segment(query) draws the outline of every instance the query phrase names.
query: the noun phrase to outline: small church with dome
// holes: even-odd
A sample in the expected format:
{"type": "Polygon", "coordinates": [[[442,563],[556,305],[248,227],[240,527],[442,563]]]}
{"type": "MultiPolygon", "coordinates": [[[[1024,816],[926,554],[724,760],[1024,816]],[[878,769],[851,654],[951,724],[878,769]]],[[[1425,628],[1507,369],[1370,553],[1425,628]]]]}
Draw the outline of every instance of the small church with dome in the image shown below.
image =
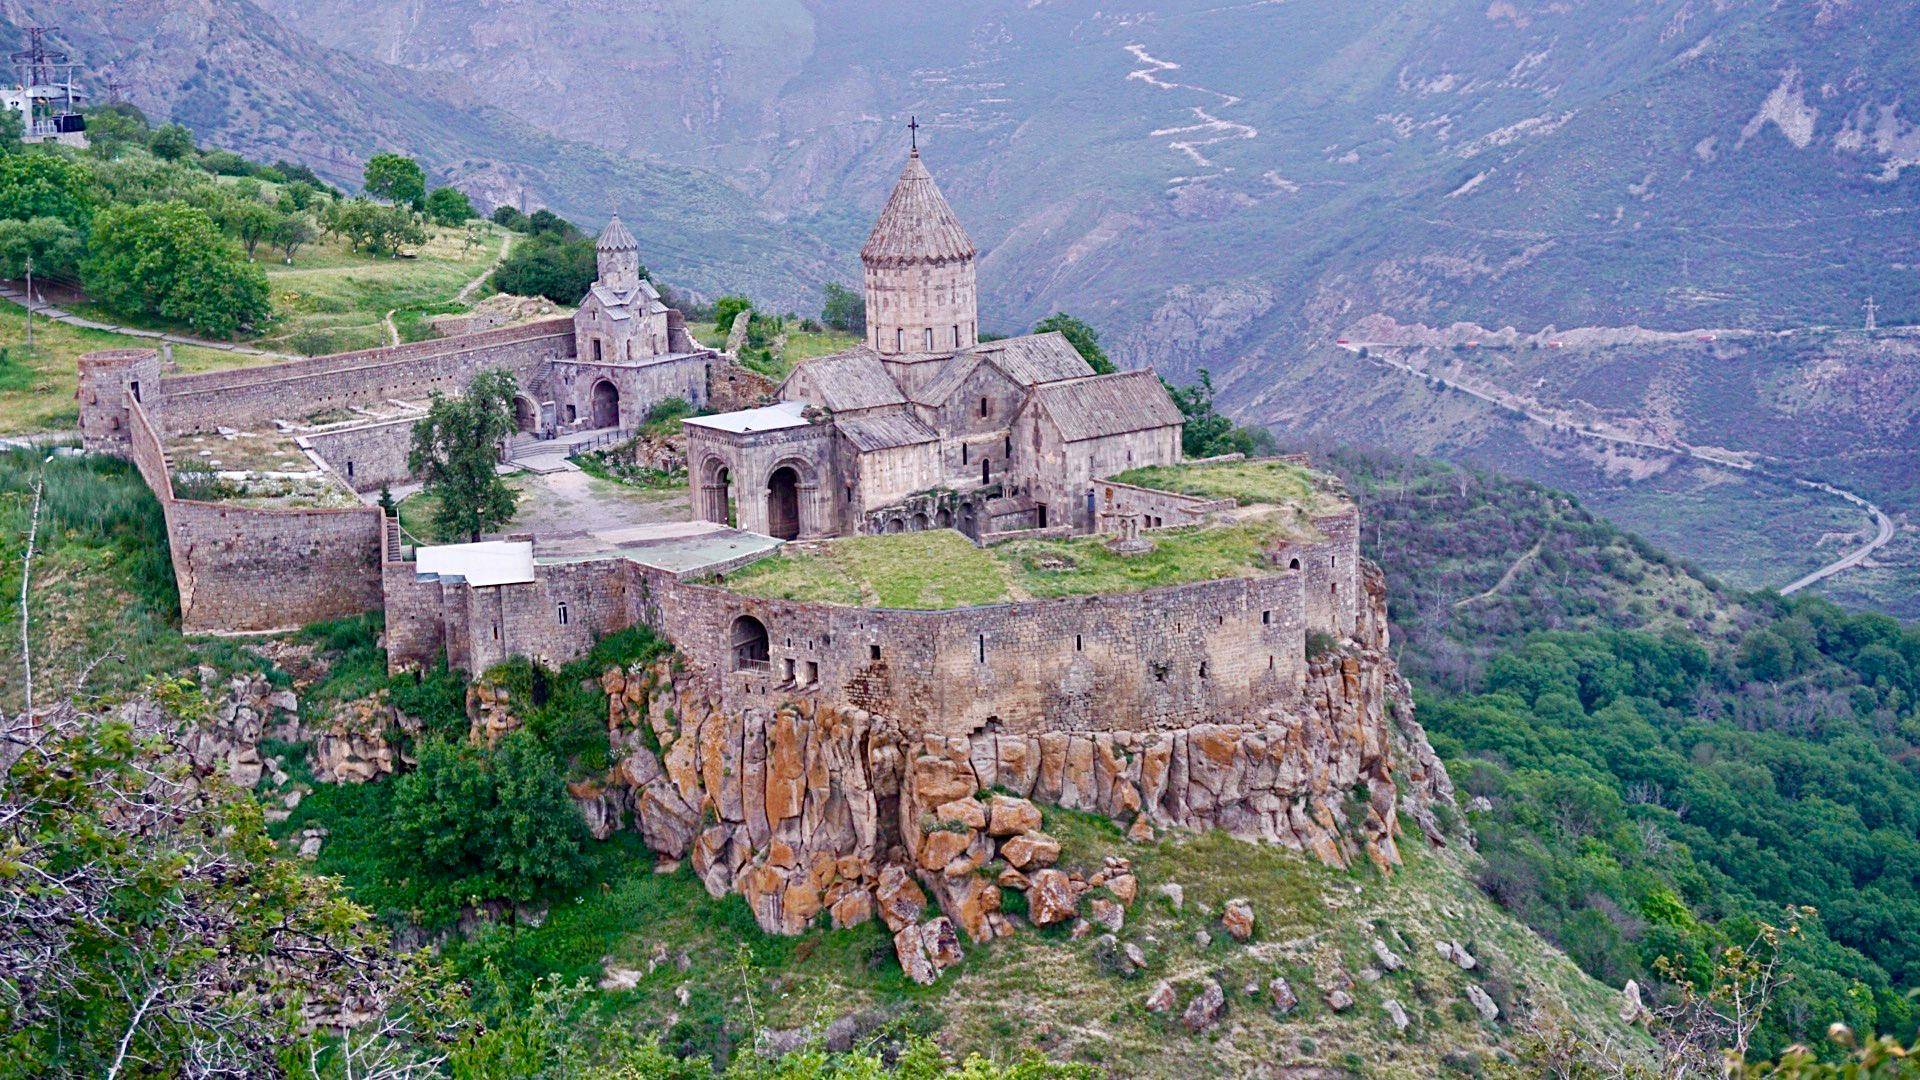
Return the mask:
{"type": "Polygon", "coordinates": [[[1150,371],[1097,374],[1062,335],[1053,333],[980,341],[974,246],[915,147],[862,251],[867,331],[863,345],[801,362],[777,389],[774,404],[685,420],[693,517],[787,540],[951,527],[981,542],[1005,533],[1085,533],[1103,530],[1095,483],[1129,469],[1179,462],[1183,416],[1156,374],[1150,371]]]}

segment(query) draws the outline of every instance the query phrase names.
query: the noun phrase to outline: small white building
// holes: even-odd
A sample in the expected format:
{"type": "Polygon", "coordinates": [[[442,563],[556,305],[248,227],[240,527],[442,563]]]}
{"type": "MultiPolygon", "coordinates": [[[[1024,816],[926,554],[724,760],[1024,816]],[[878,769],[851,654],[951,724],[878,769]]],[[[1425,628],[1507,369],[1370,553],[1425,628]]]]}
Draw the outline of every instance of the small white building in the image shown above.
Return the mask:
{"type": "Polygon", "coordinates": [[[21,115],[23,127],[22,141],[29,143],[56,143],[83,149],[88,146],[84,118],[77,109],[85,94],[71,85],[36,84],[0,89],[0,105],[21,115]]]}

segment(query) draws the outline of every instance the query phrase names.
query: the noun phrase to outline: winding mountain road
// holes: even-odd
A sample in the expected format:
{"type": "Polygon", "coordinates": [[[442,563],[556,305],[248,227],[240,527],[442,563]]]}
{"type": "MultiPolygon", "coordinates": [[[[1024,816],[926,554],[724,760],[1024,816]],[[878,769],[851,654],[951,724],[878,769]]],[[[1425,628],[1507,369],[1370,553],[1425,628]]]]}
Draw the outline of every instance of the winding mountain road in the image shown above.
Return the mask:
{"type": "MultiPolygon", "coordinates": [[[[1425,380],[1433,380],[1450,389],[1520,414],[1533,422],[1550,428],[1567,430],[1593,440],[1675,454],[1727,468],[1735,468],[1763,475],[1773,475],[1751,463],[1683,443],[1651,440],[1611,432],[1553,412],[1533,401],[1505,391],[1488,391],[1415,366],[1378,355],[1375,350],[1425,347],[1386,342],[1344,342],[1337,345],[1350,353],[1387,368],[1425,380]]],[[[1802,477],[1781,477],[1845,500],[1865,510],[1876,525],[1876,536],[1851,552],[1779,589],[1781,595],[1790,595],[1862,564],[1894,538],[1895,528],[1891,518],[1876,504],[1854,492],[1802,477]]]]}

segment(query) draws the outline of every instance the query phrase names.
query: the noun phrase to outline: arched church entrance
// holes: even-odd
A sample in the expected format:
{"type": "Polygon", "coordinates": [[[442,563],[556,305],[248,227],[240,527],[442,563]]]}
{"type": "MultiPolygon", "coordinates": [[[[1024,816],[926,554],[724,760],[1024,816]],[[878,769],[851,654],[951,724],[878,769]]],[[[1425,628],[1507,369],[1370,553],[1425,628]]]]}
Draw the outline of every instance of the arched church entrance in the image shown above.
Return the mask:
{"type": "Polygon", "coordinates": [[[767,498],[767,514],[769,535],[782,540],[796,540],[800,533],[799,476],[792,466],[780,466],[769,476],[767,498]]]}
{"type": "Polygon", "coordinates": [[[766,627],[757,619],[747,614],[734,619],[730,637],[731,653],[735,670],[764,670],[770,666],[769,636],[766,627]]]}
{"type": "Polygon", "coordinates": [[[616,387],[608,380],[603,379],[595,383],[592,390],[591,411],[591,422],[593,427],[598,428],[616,427],[620,424],[619,409],[619,393],[616,387]]]}
{"type": "Polygon", "coordinates": [[[538,410],[530,399],[522,395],[515,395],[514,400],[514,417],[516,429],[522,432],[535,432],[538,426],[538,410]]]}
{"type": "Polygon", "coordinates": [[[699,504],[699,517],[703,520],[737,528],[737,517],[731,470],[720,458],[713,457],[706,460],[700,469],[701,485],[701,500],[699,504]]]}

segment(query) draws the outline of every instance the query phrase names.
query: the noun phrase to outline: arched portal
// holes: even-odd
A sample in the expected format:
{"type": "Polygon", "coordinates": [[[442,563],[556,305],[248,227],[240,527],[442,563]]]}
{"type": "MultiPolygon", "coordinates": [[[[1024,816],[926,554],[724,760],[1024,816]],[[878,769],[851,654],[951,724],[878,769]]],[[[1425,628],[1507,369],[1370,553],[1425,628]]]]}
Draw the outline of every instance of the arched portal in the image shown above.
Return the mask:
{"type": "Polygon", "coordinates": [[[596,428],[607,428],[619,426],[620,420],[619,407],[619,392],[611,381],[603,379],[593,385],[591,401],[591,423],[596,428]]]}
{"type": "Polygon", "coordinates": [[[757,619],[748,615],[741,615],[733,621],[730,637],[731,653],[735,670],[766,670],[770,665],[769,637],[766,627],[757,619]]]}
{"type": "Polygon", "coordinates": [[[928,530],[931,521],[925,513],[918,513],[914,515],[912,525],[915,532],[928,530]]]}
{"type": "Polygon", "coordinates": [[[719,458],[709,458],[703,467],[701,473],[701,490],[700,517],[704,520],[737,528],[737,509],[730,468],[719,458]]]}
{"type": "Polygon", "coordinates": [[[792,466],[780,466],[769,477],[767,495],[767,518],[769,535],[781,540],[795,540],[800,534],[799,476],[792,466]]]}
{"type": "Polygon", "coordinates": [[[513,404],[516,430],[523,432],[535,432],[538,427],[538,409],[530,399],[523,395],[515,395],[513,404]]]}

